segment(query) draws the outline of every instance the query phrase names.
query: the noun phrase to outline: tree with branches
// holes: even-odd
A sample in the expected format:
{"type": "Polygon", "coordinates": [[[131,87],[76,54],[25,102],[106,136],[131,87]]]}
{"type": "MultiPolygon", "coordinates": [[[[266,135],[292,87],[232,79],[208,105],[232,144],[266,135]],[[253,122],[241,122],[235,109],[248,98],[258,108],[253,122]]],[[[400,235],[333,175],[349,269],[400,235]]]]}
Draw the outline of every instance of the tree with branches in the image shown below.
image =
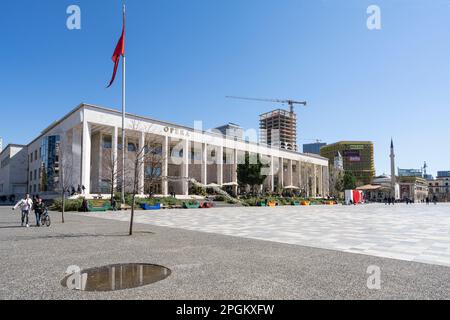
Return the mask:
{"type": "Polygon", "coordinates": [[[112,148],[102,149],[102,167],[100,177],[103,183],[105,183],[108,189],[108,192],[110,195],[111,204],[116,193],[118,182],[122,181],[121,180],[122,174],[122,170],[119,169],[119,165],[122,165],[119,162],[119,157],[113,152],[112,148]]]}
{"type": "Polygon", "coordinates": [[[72,153],[66,140],[64,137],[61,137],[59,142],[57,145],[57,151],[59,166],[54,170],[59,170],[58,184],[58,188],[61,195],[61,199],[62,207],[61,213],[62,223],[66,222],[64,218],[65,210],[66,193],[69,194],[73,183],[73,158],[72,153]]]}
{"type": "MultiPolygon", "coordinates": [[[[138,122],[133,122],[130,131],[138,134],[139,136],[142,132],[144,136],[144,145],[130,143],[131,148],[127,147],[128,153],[126,159],[126,187],[130,191],[131,199],[131,212],[129,232],[130,237],[133,233],[134,216],[136,204],[136,196],[139,194],[144,193],[145,183],[145,177],[147,177],[147,183],[151,185],[155,183],[160,177],[161,167],[163,159],[160,150],[161,142],[157,140],[156,136],[151,134],[151,126],[141,128],[138,122]],[[140,176],[144,171],[144,177],[140,176]]],[[[139,139],[136,135],[130,134],[129,138],[139,139]]]]}

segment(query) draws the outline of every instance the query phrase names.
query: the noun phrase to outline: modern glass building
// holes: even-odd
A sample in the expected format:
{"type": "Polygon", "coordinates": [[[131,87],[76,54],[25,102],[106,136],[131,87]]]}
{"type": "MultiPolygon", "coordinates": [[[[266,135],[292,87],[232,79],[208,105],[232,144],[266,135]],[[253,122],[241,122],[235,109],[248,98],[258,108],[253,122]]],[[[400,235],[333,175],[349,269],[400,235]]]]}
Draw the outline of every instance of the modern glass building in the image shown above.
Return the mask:
{"type": "Polygon", "coordinates": [[[319,142],[317,143],[303,144],[303,153],[317,154],[320,155],[320,150],[322,147],[328,145],[325,143],[319,143],[319,142]]]}
{"type": "MultiPolygon", "coordinates": [[[[54,135],[52,136],[48,136],[42,139],[40,149],[39,151],[40,155],[41,166],[39,170],[39,179],[40,181],[38,190],[44,192],[51,192],[55,191],[58,185],[59,173],[59,147],[60,139],[59,135],[54,135]]],[[[33,189],[28,191],[33,192],[33,189]]]]}
{"type": "Polygon", "coordinates": [[[374,156],[374,147],[373,142],[367,141],[343,141],[324,146],[320,149],[320,155],[325,158],[329,159],[329,165],[332,166],[334,162],[336,154],[341,153],[343,160],[344,171],[353,173],[357,181],[357,187],[371,183],[375,175],[374,156]]]}

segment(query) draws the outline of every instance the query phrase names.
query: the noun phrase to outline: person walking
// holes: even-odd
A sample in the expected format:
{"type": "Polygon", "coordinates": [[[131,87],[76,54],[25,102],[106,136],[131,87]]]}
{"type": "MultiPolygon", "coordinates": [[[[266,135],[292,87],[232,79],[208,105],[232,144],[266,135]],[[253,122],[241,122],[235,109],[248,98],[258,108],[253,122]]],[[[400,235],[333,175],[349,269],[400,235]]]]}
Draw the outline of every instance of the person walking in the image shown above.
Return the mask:
{"type": "Polygon", "coordinates": [[[27,193],[24,199],[22,199],[13,207],[13,211],[20,207],[21,209],[21,225],[23,228],[24,224],[25,224],[28,229],[29,227],[29,214],[33,206],[33,202],[28,193],[27,193]]]}
{"type": "Polygon", "coordinates": [[[34,205],[33,207],[35,212],[36,222],[37,227],[41,226],[41,217],[44,213],[46,208],[44,203],[42,199],[38,197],[37,196],[37,201],[34,205]]]}
{"type": "Polygon", "coordinates": [[[111,206],[113,211],[117,211],[117,206],[116,208],[117,204],[116,200],[113,196],[111,199],[111,206]]]}
{"type": "Polygon", "coordinates": [[[88,202],[86,198],[83,198],[82,205],[82,212],[87,212],[89,211],[89,207],[88,202]]]}

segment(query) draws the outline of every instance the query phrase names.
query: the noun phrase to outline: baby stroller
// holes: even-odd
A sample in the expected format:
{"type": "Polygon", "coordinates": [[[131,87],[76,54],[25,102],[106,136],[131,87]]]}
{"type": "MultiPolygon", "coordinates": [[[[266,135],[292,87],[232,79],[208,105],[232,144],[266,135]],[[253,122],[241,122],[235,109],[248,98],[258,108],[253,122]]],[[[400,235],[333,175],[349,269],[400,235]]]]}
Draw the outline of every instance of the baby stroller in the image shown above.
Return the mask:
{"type": "Polygon", "coordinates": [[[44,212],[41,215],[41,226],[47,225],[45,226],[50,227],[51,223],[50,217],[48,213],[48,209],[46,208],[44,212]]]}

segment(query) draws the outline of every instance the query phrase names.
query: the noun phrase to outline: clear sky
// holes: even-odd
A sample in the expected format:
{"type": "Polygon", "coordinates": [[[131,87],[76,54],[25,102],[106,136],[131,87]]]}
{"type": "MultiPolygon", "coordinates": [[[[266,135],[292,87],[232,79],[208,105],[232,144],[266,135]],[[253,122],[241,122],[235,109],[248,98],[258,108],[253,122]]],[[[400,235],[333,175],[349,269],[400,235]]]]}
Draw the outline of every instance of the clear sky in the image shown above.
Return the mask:
{"type": "MultiPolygon", "coordinates": [[[[398,166],[419,168],[426,159],[433,174],[438,170],[450,170],[450,0],[266,0],[128,0],[127,5],[127,91],[129,112],[191,126],[195,120],[203,120],[206,129],[231,121],[247,128],[257,128],[258,115],[279,106],[269,103],[226,100],[226,94],[255,97],[305,99],[310,103],[307,108],[299,107],[299,144],[313,142],[306,139],[320,139],[329,143],[341,140],[370,140],[374,142],[377,173],[389,172],[389,138],[394,137],[398,166]],[[369,31],[366,26],[367,6],[375,4],[381,8],[382,29],[369,31]]],[[[82,102],[116,108],[120,107],[120,80],[110,89],[104,89],[111,75],[113,65],[110,59],[121,30],[121,0],[115,0],[3,0],[0,15],[0,60],[2,64],[0,71],[0,135],[6,143],[27,143],[48,125],[82,102]],[[67,30],[66,25],[66,8],[72,4],[81,6],[81,30],[67,30]]]]}

